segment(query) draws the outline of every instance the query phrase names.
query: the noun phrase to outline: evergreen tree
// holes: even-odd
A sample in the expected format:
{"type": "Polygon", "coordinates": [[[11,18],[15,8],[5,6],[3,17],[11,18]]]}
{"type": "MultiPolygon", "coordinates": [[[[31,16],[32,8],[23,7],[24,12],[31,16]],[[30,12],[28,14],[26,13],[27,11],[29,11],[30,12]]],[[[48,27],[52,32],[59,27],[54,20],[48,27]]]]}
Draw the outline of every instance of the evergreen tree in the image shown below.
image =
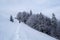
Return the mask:
{"type": "Polygon", "coordinates": [[[23,13],[22,17],[23,15],[22,22],[26,23],[26,22],[30,15],[28,12],[23,12],[23,13]]]}
{"type": "Polygon", "coordinates": [[[10,17],[10,21],[13,22],[14,22],[12,15],[10,17]]]}
{"type": "Polygon", "coordinates": [[[22,16],[22,12],[19,12],[16,17],[16,18],[19,22],[20,24],[22,16]]]}
{"type": "Polygon", "coordinates": [[[51,26],[52,24],[51,34],[52,36],[56,36],[56,32],[57,26],[57,20],[54,13],[53,12],[52,17],[51,26]]]}
{"type": "Polygon", "coordinates": [[[30,17],[32,14],[32,10],[30,10],[30,17]]]}

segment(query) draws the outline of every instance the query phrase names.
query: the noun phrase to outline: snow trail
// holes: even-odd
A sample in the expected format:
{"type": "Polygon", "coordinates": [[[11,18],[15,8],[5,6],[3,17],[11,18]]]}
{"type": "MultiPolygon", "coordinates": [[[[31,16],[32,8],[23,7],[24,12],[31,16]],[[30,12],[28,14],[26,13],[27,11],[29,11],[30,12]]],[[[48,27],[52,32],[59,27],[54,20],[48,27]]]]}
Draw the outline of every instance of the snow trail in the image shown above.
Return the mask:
{"type": "Polygon", "coordinates": [[[13,40],[27,40],[27,35],[25,31],[21,28],[22,26],[21,27],[19,23],[14,34],[13,40]]]}

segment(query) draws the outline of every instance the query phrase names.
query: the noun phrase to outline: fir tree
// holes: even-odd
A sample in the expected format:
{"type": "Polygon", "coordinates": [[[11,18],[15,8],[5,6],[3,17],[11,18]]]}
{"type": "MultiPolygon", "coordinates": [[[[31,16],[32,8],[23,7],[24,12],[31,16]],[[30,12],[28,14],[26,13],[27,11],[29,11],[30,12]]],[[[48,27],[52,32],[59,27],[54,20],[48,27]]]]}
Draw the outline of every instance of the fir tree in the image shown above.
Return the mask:
{"type": "Polygon", "coordinates": [[[52,19],[51,23],[52,27],[51,34],[52,36],[56,36],[56,32],[57,26],[57,20],[54,13],[52,15],[52,19]]]}
{"type": "Polygon", "coordinates": [[[10,21],[13,22],[14,22],[12,15],[10,17],[10,21]]]}

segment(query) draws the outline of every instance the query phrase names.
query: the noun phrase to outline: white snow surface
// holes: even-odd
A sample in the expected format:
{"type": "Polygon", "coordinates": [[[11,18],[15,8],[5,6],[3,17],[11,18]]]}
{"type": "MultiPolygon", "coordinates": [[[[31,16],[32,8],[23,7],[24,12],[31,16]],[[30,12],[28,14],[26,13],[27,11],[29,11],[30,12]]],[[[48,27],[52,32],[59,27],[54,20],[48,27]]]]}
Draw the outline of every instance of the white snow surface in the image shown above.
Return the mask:
{"type": "Polygon", "coordinates": [[[13,23],[8,20],[10,19],[4,18],[2,15],[0,18],[0,40],[58,40],[50,36],[48,36],[48,35],[41,32],[39,32],[31,28],[27,25],[22,22],[20,23],[16,22],[18,21],[13,22],[13,23]]]}

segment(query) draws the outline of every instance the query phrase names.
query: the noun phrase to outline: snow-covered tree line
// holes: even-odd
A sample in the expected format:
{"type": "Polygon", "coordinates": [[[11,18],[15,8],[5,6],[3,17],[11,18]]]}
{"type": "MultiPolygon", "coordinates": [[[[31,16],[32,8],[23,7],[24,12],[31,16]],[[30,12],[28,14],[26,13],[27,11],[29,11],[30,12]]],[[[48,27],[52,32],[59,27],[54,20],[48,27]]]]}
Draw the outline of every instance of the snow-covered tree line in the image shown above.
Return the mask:
{"type": "MultiPolygon", "coordinates": [[[[37,14],[33,14],[31,10],[29,11],[31,12],[24,12],[26,11],[20,12],[18,13],[16,17],[16,18],[19,22],[20,24],[21,21],[28,25],[34,29],[35,29],[42,32],[54,37],[58,38],[59,37],[60,39],[60,35],[58,31],[57,32],[58,27],[57,23],[58,25],[58,20],[56,18],[54,13],[52,13],[52,18],[47,17],[41,13],[37,14]]],[[[59,28],[59,30],[60,30],[60,29],[59,28]]]]}

